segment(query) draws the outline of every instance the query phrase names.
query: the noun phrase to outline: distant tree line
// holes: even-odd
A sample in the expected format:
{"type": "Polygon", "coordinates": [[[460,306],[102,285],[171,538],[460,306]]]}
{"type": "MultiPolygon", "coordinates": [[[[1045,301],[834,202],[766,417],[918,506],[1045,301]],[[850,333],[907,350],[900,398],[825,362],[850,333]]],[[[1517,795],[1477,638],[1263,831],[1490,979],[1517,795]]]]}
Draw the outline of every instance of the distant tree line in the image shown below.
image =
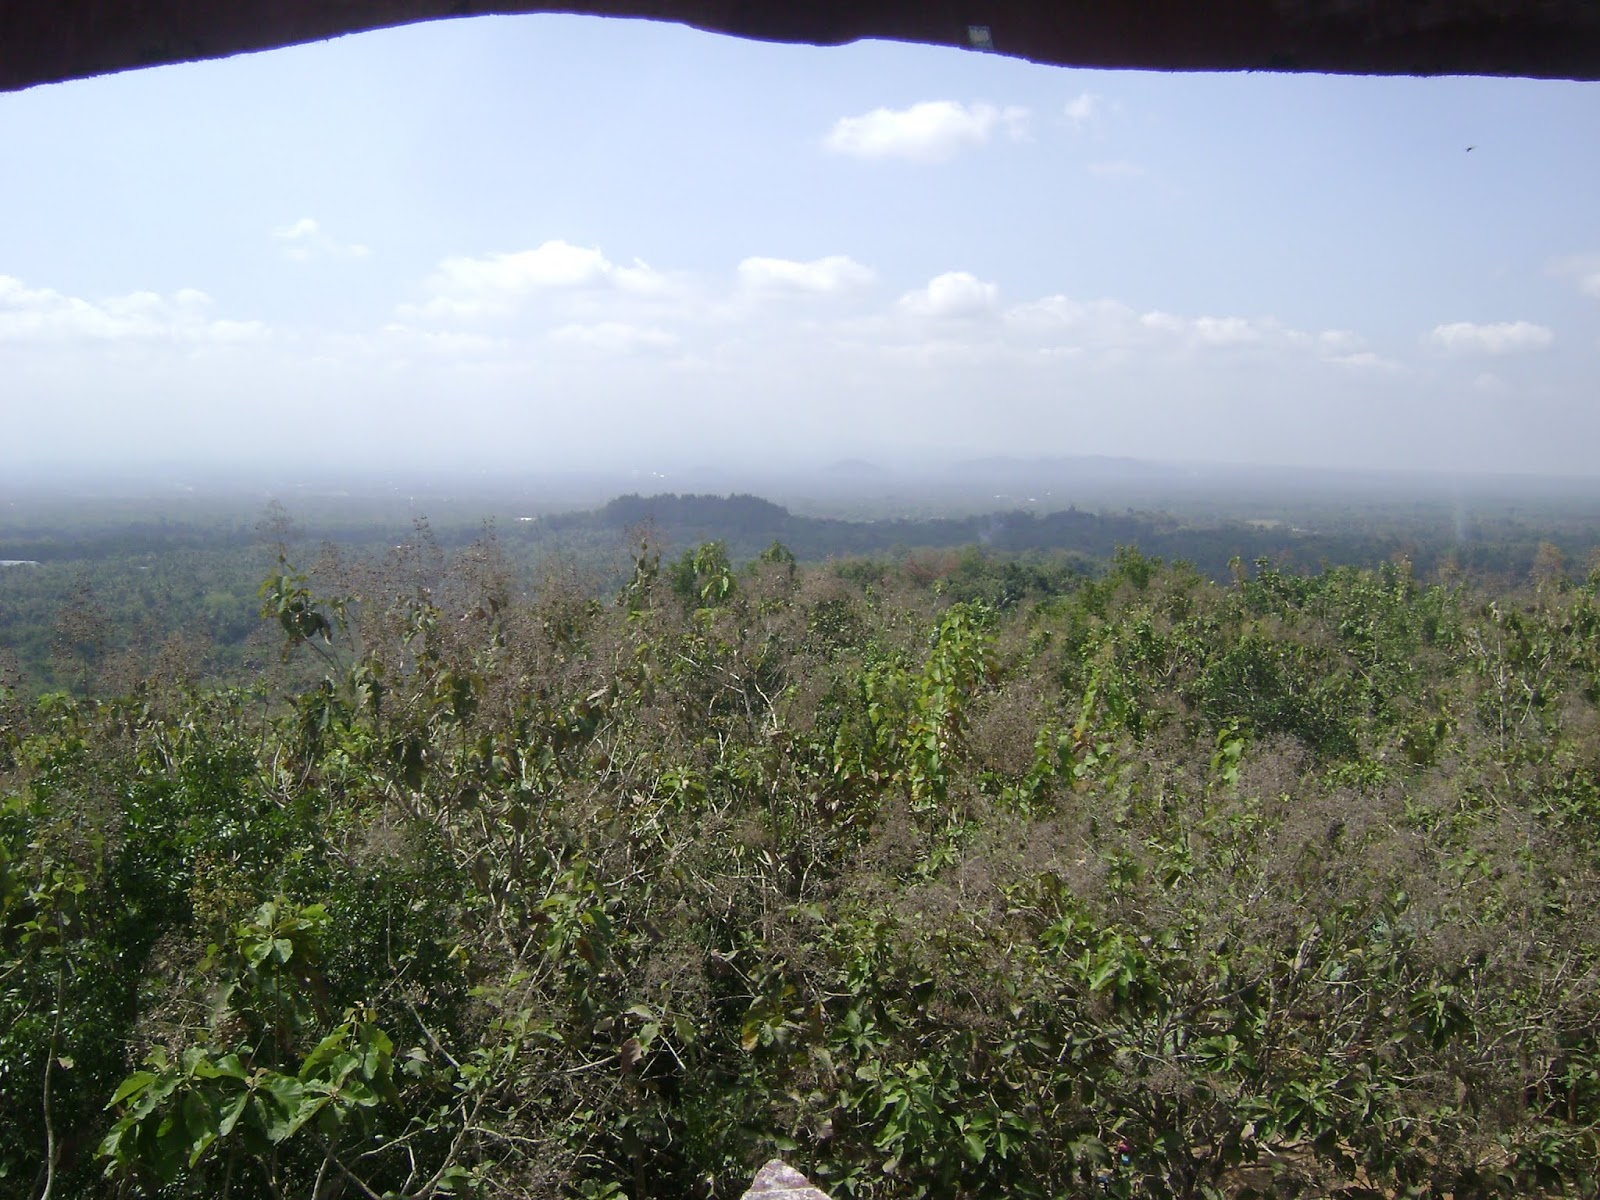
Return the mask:
{"type": "MultiPolygon", "coordinates": [[[[584,575],[597,593],[616,587],[627,570],[627,548],[641,531],[675,552],[718,541],[734,564],[752,560],[777,541],[801,562],[856,559],[907,564],[921,572],[958,554],[1006,564],[1008,595],[1039,586],[1023,576],[1102,571],[1121,547],[1191,565],[1213,581],[1229,580],[1235,563],[1267,558],[1288,572],[1405,561],[1419,578],[1474,578],[1505,586],[1540,572],[1581,573],[1592,551],[1589,529],[1580,523],[1551,528],[1513,519],[1484,524],[1462,541],[1456,531],[1353,515],[1320,531],[1237,522],[1189,522],[1168,514],[1016,511],[925,519],[853,520],[805,517],[757,496],[670,495],[617,497],[599,510],[511,522],[497,529],[498,543],[524,587],[553,561],[584,575]]],[[[324,520],[313,537],[293,529],[287,513],[276,509],[250,529],[231,517],[211,524],[140,518],[117,527],[101,517],[25,523],[0,531],[0,558],[37,559],[37,567],[0,568],[0,677],[30,695],[81,682],[85,642],[61,635],[60,620],[95,615],[101,624],[96,653],[131,683],[165,647],[189,657],[210,678],[242,678],[260,660],[255,586],[276,545],[294,542],[303,562],[335,561],[341,553],[379,558],[417,536],[418,530],[324,520]]],[[[483,535],[481,523],[440,529],[419,523],[432,553],[460,552],[483,535]]]]}

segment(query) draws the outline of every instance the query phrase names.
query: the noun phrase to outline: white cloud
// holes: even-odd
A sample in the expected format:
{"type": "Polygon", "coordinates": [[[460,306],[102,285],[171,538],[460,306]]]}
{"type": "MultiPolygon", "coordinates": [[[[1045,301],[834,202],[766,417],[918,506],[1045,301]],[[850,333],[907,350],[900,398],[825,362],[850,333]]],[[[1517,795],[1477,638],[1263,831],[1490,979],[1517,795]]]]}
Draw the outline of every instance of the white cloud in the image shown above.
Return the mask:
{"type": "MultiPolygon", "coordinates": [[[[1302,364],[1309,358],[1344,368],[1388,372],[1401,371],[1399,364],[1367,349],[1364,340],[1353,331],[1335,329],[1312,332],[1296,329],[1275,317],[1207,316],[1180,316],[1157,310],[1139,315],[1136,320],[1142,331],[1159,335],[1162,341],[1194,351],[1248,351],[1264,362],[1275,358],[1281,365],[1302,364]]],[[[1129,311],[1115,305],[1104,311],[1129,311]]]]}
{"type": "Polygon", "coordinates": [[[369,248],[359,243],[341,243],[325,232],[314,218],[303,217],[288,225],[272,230],[272,237],[284,243],[287,256],[296,261],[308,261],[318,256],[352,258],[364,258],[370,254],[369,248]]]}
{"type": "Polygon", "coordinates": [[[1402,370],[1401,365],[1372,351],[1356,351],[1345,353],[1335,353],[1324,355],[1324,361],[1340,366],[1354,369],[1381,372],[1398,372],[1402,370]]]}
{"type": "MultiPolygon", "coordinates": [[[[1223,348],[1262,344],[1287,332],[1275,321],[1269,318],[1217,317],[1184,317],[1153,310],[1140,316],[1140,323],[1149,329],[1171,334],[1197,347],[1223,348]]],[[[1292,334],[1287,340],[1295,340],[1292,334]]]]}
{"type": "Polygon", "coordinates": [[[318,222],[311,218],[301,218],[291,224],[274,230],[273,236],[280,239],[293,241],[315,237],[319,234],[320,228],[318,222]]]}
{"type": "Polygon", "coordinates": [[[764,257],[748,257],[738,265],[738,274],[741,284],[751,290],[765,292],[796,292],[829,295],[869,286],[875,279],[874,271],[846,256],[834,255],[807,262],[764,257]]]}
{"type": "Polygon", "coordinates": [[[1491,324],[1460,322],[1438,325],[1425,339],[1437,348],[1450,353],[1469,353],[1502,354],[1544,350],[1555,341],[1551,329],[1525,321],[1491,324]]]}
{"type": "Polygon", "coordinates": [[[978,316],[995,310],[999,292],[995,284],[982,281],[967,272],[949,272],[933,278],[925,287],[906,293],[899,302],[901,308],[917,316],[944,318],[978,316]]]}
{"type": "Polygon", "coordinates": [[[1246,318],[1234,317],[1215,318],[1211,317],[1199,317],[1194,323],[1196,337],[1205,345],[1226,346],[1260,343],[1263,339],[1263,329],[1256,323],[1246,318]]]}
{"type": "Polygon", "coordinates": [[[1578,258],[1571,258],[1555,264],[1555,275],[1568,275],[1578,282],[1578,291],[1600,300],[1600,254],[1579,254],[1578,258]]]}
{"type": "Polygon", "coordinates": [[[1186,319],[1157,310],[1139,316],[1140,324],[1149,329],[1181,334],[1187,331],[1190,322],[1186,319]]]}
{"type": "Polygon", "coordinates": [[[1103,98],[1085,91],[1066,103],[1063,112],[1068,122],[1076,129],[1081,129],[1098,116],[1103,108],[1103,98]]]}
{"type": "Polygon", "coordinates": [[[434,296],[423,305],[401,305],[399,315],[468,318],[509,314],[528,296],[544,291],[586,289],[614,291],[633,296],[657,296],[666,290],[666,279],[640,261],[631,266],[615,265],[597,248],[579,247],[558,238],[531,250],[474,257],[452,257],[444,259],[427,283],[434,296]]]}
{"type": "Polygon", "coordinates": [[[212,298],[195,289],[183,289],[168,298],[152,292],[138,292],[94,302],[52,290],[29,288],[18,279],[0,275],[0,342],[70,343],[77,342],[123,343],[160,342],[192,344],[208,343],[223,344],[259,340],[268,334],[261,322],[220,319],[211,315],[212,298]]]}
{"type": "Polygon", "coordinates": [[[1583,254],[1560,259],[1549,264],[1548,271],[1552,275],[1570,278],[1574,280],[1580,292],[1595,299],[1600,299],[1600,254],[1583,254]]]}
{"type": "Polygon", "coordinates": [[[1350,368],[1398,369],[1397,365],[1367,350],[1363,339],[1352,331],[1335,329],[1312,332],[1294,329],[1275,317],[1190,316],[1155,310],[1142,313],[1114,300],[1082,302],[1060,295],[1052,295],[1008,307],[1002,316],[1020,343],[1045,341],[1054,358],[1065,352],[1096,351],[1106,356],[1137,352],[1151,362],[1162,359],[1194,365],[1194,353],[1248,352],[1263,363],[1275,360],[1283,364],[1303,364],[1307,358],[1350,368]]]}
{"type": "Polygon", "coordinates": [[[1024,136],[1029,115],[1027,108],[1011,106],[1002,109],[986,102],[967,106],[955,101],[927,101],[902,110],[880,108],[861,116],[840,118],[823,143],[832,152],[863,158],[897,158],[926,163],[944,162],[964,150],[985,144],[1001,128],[1014,139],[1024,136]]]}
{"type": "Polygon", "coordinates": [[[655,327],[642,327],[620,322],[602,322],[591,324],[569,324],[550,331],[550,339],[609,354],[630,354],[642,351],[661,351],[675,348],[679,341],[677,336],[655,327]]]}
{"type": "Polygon", "coordinates": [[[1135,318],[1134,310],[1121,303],[1109,300],[1082,302],[1060,294],[1055,294],[1012,306],[1005,312],[1008,322],[1045,329],[1090,324],[1110,324],[1125,325],[1135,318]]]}

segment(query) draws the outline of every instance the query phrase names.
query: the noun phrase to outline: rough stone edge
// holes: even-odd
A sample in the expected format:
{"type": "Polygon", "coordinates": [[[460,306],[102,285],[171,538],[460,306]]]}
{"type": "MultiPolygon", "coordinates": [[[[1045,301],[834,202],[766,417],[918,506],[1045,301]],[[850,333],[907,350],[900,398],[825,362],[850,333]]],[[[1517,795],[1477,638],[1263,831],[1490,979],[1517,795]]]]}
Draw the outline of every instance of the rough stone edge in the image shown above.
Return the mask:
{"type": "Polygon", "coordinates": [[[744,1194],[742,1200],[830,1200],[826,1193],[817,1188],[800,1172],[779,1159],[772,1159],[761,1168],[744,1194]]]}

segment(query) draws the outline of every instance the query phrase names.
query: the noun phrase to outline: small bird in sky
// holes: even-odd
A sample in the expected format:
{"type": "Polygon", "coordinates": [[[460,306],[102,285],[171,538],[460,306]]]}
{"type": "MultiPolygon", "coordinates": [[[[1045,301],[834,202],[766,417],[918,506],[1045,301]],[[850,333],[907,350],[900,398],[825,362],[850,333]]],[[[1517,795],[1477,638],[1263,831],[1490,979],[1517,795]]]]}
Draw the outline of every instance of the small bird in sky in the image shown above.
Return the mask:
{"type": "Polygon", "coordinates": [[[1475,149],[1475,145],[1469,145],[1465,148],[1465,152],[1471,153],[1475,149]]]}

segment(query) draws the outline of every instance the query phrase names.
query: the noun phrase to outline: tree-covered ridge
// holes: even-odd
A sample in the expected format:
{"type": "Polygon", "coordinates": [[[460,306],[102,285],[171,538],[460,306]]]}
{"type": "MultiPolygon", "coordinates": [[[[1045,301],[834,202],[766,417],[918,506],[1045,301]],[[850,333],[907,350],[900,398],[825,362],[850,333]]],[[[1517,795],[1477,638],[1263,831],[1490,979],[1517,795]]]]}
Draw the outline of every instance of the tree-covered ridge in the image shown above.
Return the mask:
{"type": "Polygon", "coordinates": [[[1227,579],[1231,560],[1269,558],[1285,567],[1371,566],[1402,556],[1425,578],[1444,568],[1462,573],[1526,576],[1545,546],[1580,563],[1595,549],[1592,520],[1567,524],[1552,511],[1541,526],[1509,518],[1454,524],[1437,514],[1376,517],[1345,513],[1309,529],[1283,522],[1234,519],[1187,519],[1165,511],[1007,510],[955,516],[854,520],[807,516],[752,495],[688,495],[619,496],[595,512],[562,514],[547,519],[543,530],[602,537],[649,524],[677,545],[722,540],[735,558],[751,558],[776,539],[805,561],[972,547],[999,554],[1024,555],[1069,553],[1100,564],[1123,547],[1136,547],[1146,555],[1189,562],[1210,578],[1227,579]]]}
{"type": "MultiPolygon", "coordinates": [[[[802,515],[756,496],[666,495],[617,497],[597,510],[512,518],[497,535],[509,569],[524,584],[553,560],[578,567],[596,595],[609,593],[630,569],[624,548],[641,528],[674,552],[720,541],[735,562],[749,561],[777,540],[804,562],[866,557],[892,559],[921,572],[946,573],[961,552],[1016,559],[1016,571],[1033,576],[1098,570],[1123,545],[1170,561],[1185,560],[1213,579],[1227,580],[1232,559],[1270,558],[1287,571],[1349,565],[1371,567],[1405,557],[1422,578],[1458,574],[1495,582],[1525,579],[1538,563],[1553,559],[1581,565],[1592,557],[1594,518],[1588,507],[1554,505],[1470,523],[1434,506],[1307,509],[1310,525],[1127,511],[994,512],[979,514],[848,520],[802,515]]],[[[186,660],[191,674],[220,684],[251,680],[269,648],[254,642],[258,624],[255,589],[265,562],[261,546],[295,524],[275,505],[254,525],[233,508],[202,506],[188,519],[111,506],[32,513],[0,522],[0,557],[38,564],[0,568],[0,683],[34,696],[57,689],[83,693],[91,673],[110,691],[120,692],[166,660],[186,660]]],[[[376,559],[414,540],[412,519],[365,510],[352,500],[314,513],[297,549],[308,564],[328,558],[318,547],[376,559]]],[[[444,552],[459,553],[483,535],[484,523],[466,499],[457,499],[454,523],[427,529],[428,541],[444,552]]]]}
{"type": "Polygon", "coordinates": [[[450,560],[414,545],[384,572],[353,565],[337,591],[319,591],[285,561],[261,589],[287,661],[253,688],[206,691],[158,671],[120,699],[7,700],[0,743],[0,1196],[736,1196],[760,1161],[780,1151],[838,1197],[1303,1194],[1593,1195],[1600,1143],[1599,579],[1575,587],[1553,569],[1525,592],[1419,584],[1406,566],[1293,575],[1263,564],[1224,583],[1124,550],[1099,579],[981,558],[804,568],[780,545],[741,568],[715,543],[663,563],[645,544],[612,601],[552,576],[526,601],[489,541],[450,560]]]}

